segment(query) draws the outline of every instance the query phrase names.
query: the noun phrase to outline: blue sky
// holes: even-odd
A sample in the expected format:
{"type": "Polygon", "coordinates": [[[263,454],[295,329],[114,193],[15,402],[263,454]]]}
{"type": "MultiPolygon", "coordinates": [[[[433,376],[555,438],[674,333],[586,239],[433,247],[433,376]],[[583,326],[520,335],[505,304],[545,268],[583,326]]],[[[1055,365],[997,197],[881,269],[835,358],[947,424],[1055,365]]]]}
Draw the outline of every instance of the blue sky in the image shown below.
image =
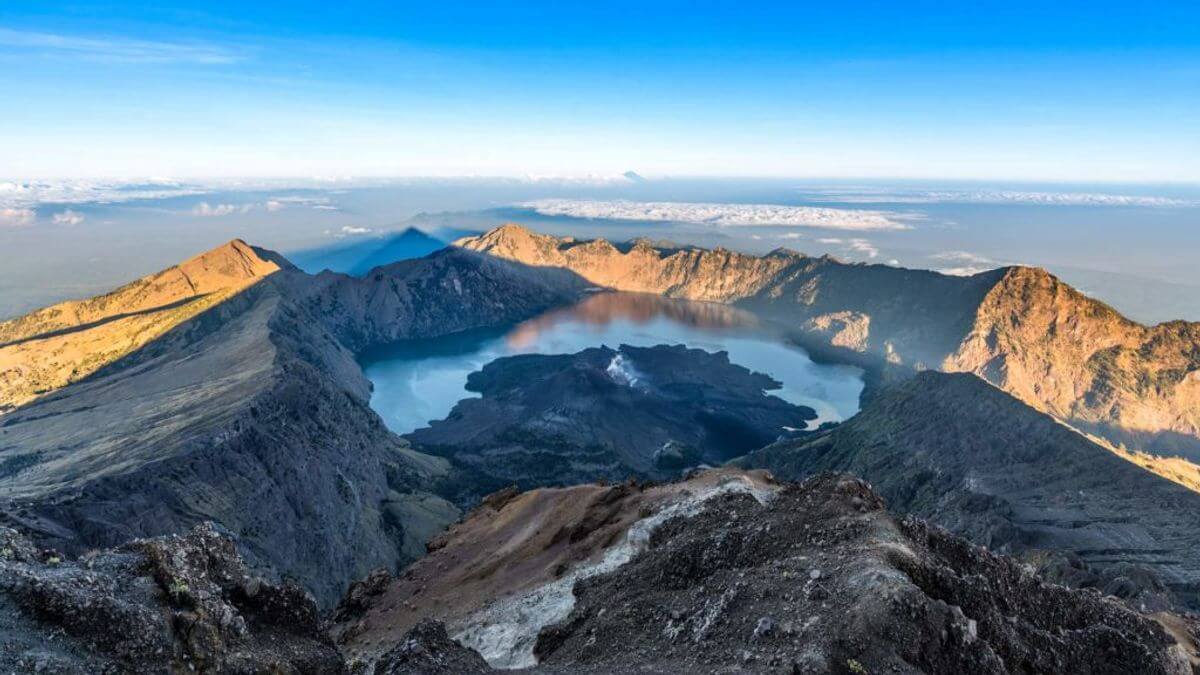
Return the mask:
{"type": "Polygon", "coordinates": [[[0,87],[8,94],[0,112],[0,178],[169,176],[606,175],[632,169],[648,175],[931,178],[1200,182],[1200,3],[790,3],[281,3],[173,3],[6,2],[0,9],[0,87]]]}

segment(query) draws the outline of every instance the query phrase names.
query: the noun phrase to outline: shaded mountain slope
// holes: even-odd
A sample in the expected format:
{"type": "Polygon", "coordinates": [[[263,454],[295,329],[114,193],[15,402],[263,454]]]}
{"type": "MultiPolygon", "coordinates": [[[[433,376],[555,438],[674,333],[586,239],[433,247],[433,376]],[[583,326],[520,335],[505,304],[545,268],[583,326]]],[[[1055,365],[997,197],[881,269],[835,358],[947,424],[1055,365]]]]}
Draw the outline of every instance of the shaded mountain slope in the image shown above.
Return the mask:
{"type": "MultiPolygon", "coordinates": [[[[335,624],[336,639],[352,664],[375,664],[376,672],[419,673],[445,659],[481,672],[466,649],[475,648],[497,667],[521,667],[532,673],[693,672],[898,673],[1191,673],[1187,652],[1160,624],[1096,593],[1047,584],[1022,566],[915,519],[896,520],[863,481],[828,473],[800,484],[777,484],[726,470],[663,486],[581,486],[500,496],[483,504],[436,542],[432,553],[395,581],[382,578],[342,607],[335,624]],[[495,551],[493,559],[480,560],[476,551],[495,551]],[[429,620],[442,621],[448,630],[442,634],[429,620]]],[[[1194,640],[1185,629],[1181,637],[1190,647],[1194,640]]]]}
{"type": "Polygon", "coordinates": [[[776,440],[789,429],[800,430],[817,415],[811,408],[794,405],[766,392],[780,386],[776,380],[731,363],[726,352],[711,353],[678,345],[642,348],[623,345],[616,349],[601,347],[563,355],[522,355],[496,359],[468,377],[466,388],[482,396],[461,400],[446,418],[405,436],[417,449],[452,459],[456,465],[471,468],[470,484],[463,486],[464,495],[479,495],[514,483],[522,488],[578,483],[600,479],[623,480],[631,476],[659,479],[674,477],[682,470],[702,464],[716,465],[776,440]]]}
{"type": "Polygon", "coordinates": [[[656,248],[643,241],[625,250],[601,240],[581,241],[537,235],[513,224],[458,241],[455,245],[532,265],[569,269],[599,286],[739,304],[796,331],[796,338],[819,354],[901,374],[909,368],[973,372],[1043,411],[1141,450],[1200,458],[1200,324],[1176,322],[1147,327],[1124,318],[1109,307],[1078,292],[1040,268],[1007,267],[965,278],[879,265],[848,264],[826,257],[814,258],[782,250],[760,257],[719,250],[656,248]]]}
{"type": "MultiPolygon", "coordinates": [[[[859,414],[818,437],[772,445],[737,461],[742,466],[767,468],[780,477],[794,479],[829,470],[848,471],[871,482],[894,510],[920,515],[995,551],[1058,550],[1072,552],[1102,572],[1101,586],[1125,576],[1109,590],[1115,591],[1142,568],[1151,570],[1184,602],[1195,607],[1200,600],[1200,495],[1132,464],[1066,426],[971,375],[927,372],[883,389],[859,414]]],[[[1139,602],[1156,603],[1154,584],[1119,591],[1139,602]]]]}
{"type": "Polygon", "coordinates": [[[320,320],[339,343],[356,352],[371,346],[407,339],[438,336],[484,326],[508,324],[519,318],[528,318],[548,308],[575,298],[588,284],[573,273],[564,270],[536,268],[486,255],[458,249],[446,249],[420,259],[400,261],[374,270],[366,278],[358,279],[339,274],[325,273],[312,277],[305,290],[304,307],[320,320]]]}
{"type": "Polygon", "coordinates": [[[500,280],[479,271],[481,256],[453,250],[402,268],[403,275],[379,274],[363,281],[332,274],[314,278],[290,267],[280,269],[85,378],[0,418],[0,512],[6,522],[69,552],[188,529],[197,522],[213,519],[238,535],[254,563],[265,563],[302,581],[325,604],[331,603],[351,580],[380,565],[393,567],[422,553],[424,541],[458,514],[454,507],[429,491],[451,471],[446,461],[413,452],[367,406],[370,388],[347,345],[368,345],[377,337],[432,336],[467,328],[517,321],[574,297],[568,291],[546,284],[541,273],[520,274],[515,268],[500,280]]]}

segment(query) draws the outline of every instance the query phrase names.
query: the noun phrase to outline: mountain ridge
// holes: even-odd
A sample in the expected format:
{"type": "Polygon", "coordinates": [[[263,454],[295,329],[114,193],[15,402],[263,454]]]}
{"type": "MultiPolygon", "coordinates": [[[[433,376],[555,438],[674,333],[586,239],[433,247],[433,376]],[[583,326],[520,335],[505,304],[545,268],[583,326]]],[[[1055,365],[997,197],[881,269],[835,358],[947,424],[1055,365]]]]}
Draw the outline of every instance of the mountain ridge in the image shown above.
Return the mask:
{"type": "Polygon", "coordinates": [[[368,407],[371,385],[356,362],[355,352],[371,344],[511,323],[574,300],[576,286],[559,285],[565,277],[456,249],[385,267],[360,280],[336,273],[309,276],[269,253],[234,241],[188,260],[186,274],[169,269],[117,289],[128,294],[161,288],[193,298],[196,277],[213,276],[195,288],[202,291],[227,278],[244,283],[203,296],[214,300],[126,352],[0,416],[0,520],[49,545],[73,553],[141,537],[183,532],[202,521],[215,520],[239,536],[251,562],[299,578],[324,606],[334,602],[349,582],[380,566],[392,568],[422,553],[425,540],[457,516],[457,509],[431,491],[452,469],[445,461],[413,451],[368,407]]]}
{"type": "Polygon", "coordinates": [[[1029,404],[1117,443],[1153,453],[1176,454],[1200,462],[1200,323],[1170,322],[1148,327],[1121,316],[1116,310],[1071,288],[1043,268],[1010,266],[966,277],[880,265],[853,264],[789,253],[756,256],[717,249],[662,250],[640,241],[626,252],[601,239],[587,241],[536,234],[511,223],[479,236],[460,239],[454,245],[536,266],[553,266],[573,271],[596,286],[735,304],[786,326],[804,346],[833,360],[851,361],[892,377],[925,369],[971,372],[1003,388],[1029,404]]]}

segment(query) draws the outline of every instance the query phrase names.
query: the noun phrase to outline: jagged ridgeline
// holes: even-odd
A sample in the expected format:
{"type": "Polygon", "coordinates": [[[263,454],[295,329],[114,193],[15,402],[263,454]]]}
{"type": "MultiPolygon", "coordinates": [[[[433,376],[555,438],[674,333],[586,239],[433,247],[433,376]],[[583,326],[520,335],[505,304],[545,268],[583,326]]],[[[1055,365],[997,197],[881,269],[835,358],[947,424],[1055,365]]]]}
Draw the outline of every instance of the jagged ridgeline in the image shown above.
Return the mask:
{"type": "MultiPolygon", "coordinates": [[[[7,569],[8,588],[37,583],[64,561],[83,579],[87,551],[217,525],[185,548],[201,558],[235,540],[247,566],[236,584],[200,579],[247,623],[249,633],[220,625],[221,645],[253,644],[277,625],[244,599],[249,589],[293,579],[326,611],[359,579],[334,616],[342,657],[396,664],[394,672],[439,672],[420,659],[441,654],[464,669],[534,663],[544,672],[613,672],[626,645],[656,672],[737,667],[749,670],[1003,672],[1189,672],[1191,624],[1170,612],[1151,622],[1142,612],[1194,606],[1200,581],[1198,502],[1200,328],[1183,322],[1141,327],[1040,270],[1014,266],[965,278],[779,251],[757,257],[729,251],[550,238],[510,224],[423,257],[346,273],[307,274],[276,254],[235,241],[97,298],[59,304],[0,325],[0,514],[14,534],[63,552],[63,559],[27,545],[7,569]],[[778,325],[818,358],[864,367],[870,380],[862,413],[833,429],[804,429],[809,412],[762,399],[763,382],[715,354],[666,354],[683,383],[628,405],[620,445],[590,456],[597,426],[585,413],[563,418],[588,427],[569,448],[520,423],[525,410],[549,411],[561,401],[508,387],[516,362],[494,364],[475,377],[485,399],[462,408],[457,422],[412,436],[429,454],[388,430],[368,404],[372,390],[355,356],[375,346],[513,324],[599,289],[634,291],[736,305],[778,325]],[[488,498],[461,526],[439,536],[477,497],[528,467],[542,471],[522,487],[587,482],[589,461],[656,478],[730,459],[797,480],[825,470],[851,471],[873,482],[894,510],[921,515],[969,539],[1041,566],[1043,577],[916,521],[892,519],[873,490],[849,477],[822,477],[799,488],[736,472],[651,488],[586,486],[488,498]],[[550,613],[497,634],[502,602],[558,583],[550,613]],[[688,405],[734,409],[716,427],[744,429],[739,444],[690,435],[688,405]],[[473,438],[468,427],[522,434],[524,458],[473,438]],[[1124,602],[1041,584],[1047,579],[1100,589],[1124,602]],[[530,567],[520,553],[533,540],[554,554],[530,567]],[[802,437],[774,443],[770,428],[803,428],[802,437]],[[697,502],[714,484],[746,486],[697,502]],[[912,640],[935,646],[919,654],[895,646],[912,640]],[[372,571],[397,572],[419,558],[407,578],[372,571]]],[[[622,349],[539,360],[542,377],[590,410],[612,363],[622,349]]],[[[77,655],[102,652],[121,668],[134,663],[69,622],[75,581],[58,587],[61,613],[41,616],[25,605],[0,608],[67,631],[77,655]]],[[[152,594],[116,611],[197,611],[165,576],[152,594]]],[[[303,631],[286,637],[308,664],[328,658],[329,641],[303,631]]],[[[113,594],[141,574],[112,562],[113,594]]],[[[192,660],[204,650],[171,648],[192,660]]]]}
{"type": "Polygon", "coordinates": [[[529,265],[567,269],[602,287],[695,299],[736,303],[789,326],[813,352],[856,362],[973,373],[1042,411],[1135,449],[1200,458],[1200,324],[1177,321],[1151,327],[1141,326],[1036,267],[1006,267],[964,278],[882,265],[843,263],[829,257],[811,257],[781,248],[761,258],[721,249],[659,249],[644,241],[620,248],[602,240],[582,241],[540,235],[512,224],[456,243],[463,247],[529,265]]]}

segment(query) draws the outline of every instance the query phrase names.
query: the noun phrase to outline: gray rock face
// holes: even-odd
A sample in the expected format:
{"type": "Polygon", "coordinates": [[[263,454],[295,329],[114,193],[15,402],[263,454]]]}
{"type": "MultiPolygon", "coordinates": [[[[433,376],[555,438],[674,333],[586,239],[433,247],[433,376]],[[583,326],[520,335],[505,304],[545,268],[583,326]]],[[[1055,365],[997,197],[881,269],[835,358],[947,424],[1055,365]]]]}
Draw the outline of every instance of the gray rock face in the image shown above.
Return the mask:
{"type": "Polygon", "coordinates": [[[1200,584],[1200,495],[1145,470],[973,376],[927,372],[881,391],[860,413],[836,428],[809,439],[774,444],[738,461],[741,466],[767,468],[781,478],[797,479],[826,470],[849,471],[871,482],[893,509],[922,516],[993,550],[1014,553],[1058,550],[1075,556],[1092,570],[1073,575],[1042,553],[1035,558],[1060,571],[1062,578],[1109,590],[1153,609],[1163,602],[1159,583],[1137,583],[1148,569],[1186,605],[1196,606],[1200,584]]]}
{"type": "Polygon", "coordinates": [[[296,585],[275,585],[249,573],[236,551],[233,541],[202,524],[186,535],[134,541],[115,550],[95,552],[77,560],[67,560],[50,551],[39,551],[13,529],[0,530],[0,627],[5,645],[0,651],[0,668],[7,672],[95,673],[100,672],[259,672],[344,673],[342,658],[319,625],[317,609],[311,597],[296,585]]]}
{"type": "Polygon", "coordinates": [[[376,675],[403,675],[407,674],[436,675],[470,675],[495,672],[477,652],[463,646],[449,637],[443,624],[427,618],[409,630],[401,641],[375,664],[372,672],[376,675]]]}
{"type": "Polygon", "coordinates": [[[1185,617],[1159,615],[1154,620],[1092,590],[1072,590],[1045,582],[1026,565],[990,553],[920,519],[892,517],[867,483],[844,474],[823,474],[801,483],[777,483],[727,468],[698,474],[685,481],[646,487],[580,486],[497,496],[454,527],[431,555],[401,576],[357,594],[359,609],[338,620],[332,631],[348,655],[393,673],[447,672],[441,664],[463,662],[462,673],[480,667],[430,619],[443,620],[467,645],[480,645],[494,664],[510,662],[508,649],[525,654],[524,630],[536,631],[530,659],[521,658],[521,673],[1044,673],[1190,673],[1197,625],[1185,617]],[[621,532],[638,532],[638,551],[593,573],[580,573],[629,544],[621,532]],[[494,620],[479,627],[494,639],[461,629],[464,613],[494,620]],[[548,534],[586,530],[580,538],[548,534]],[[496,554],[486,560],[472,554],[483,549],[496,554]]]}
{"type": "Polygon", "coordinates": [[[461,400],[445,419],[405,436],[420,450],[449,458],[473,472],[463,494],[477,496],[513,483],[524,488],[585,482],[601,478],[618,481],[631,477],[662,479],[678,476],[681,470],[703,464],[718,465],[789,433],[786,429],[802,429],[817,415],[811,408],[793,405],[766,392],[780,386],[774,379],[731,363],[726,352],[711,353],[678,345],[641,348],[622,345],[619,349],[593,348],[569,355],[522,355],[498,359],[468,377],[467,388],[483,396],[461,400]]]}
{"type": "Polygon", "coordinates": [[[851,477],[825,474],[799,485],[787,486],[764,506],[743,493],[714,500],[701,514],[668,522],[654,533],[649,549],[625,566],[575,585],[576,606],[566,620],[542,631],[535,651],[540,659],[536,673],[606,673],[637,668],[637,672],[950,673],[1190,673],[1186,656],[1159,624],[1099,595],[1046,584],[1009,559],[998,557],[919,520],[894,521],[883,509],[883,502],[866,484],[851,477]]]}
{"type": "Polygon", "coordinates": [[[0,521],[28,533],[41,543],[73,553],[119,544],[132,538],[181,532],[212,519],[236,534],[251,561],[300,580],[324,608],[333,605],[351,581],[380,566],[393,569],[423,553],[425,539],[458,516],[455,507],[430,492],[451,470],[446,461],[411,451],[367,406],[370,386],[354,359],[354,351],[380,340],[435,336],[462,329],[516,321],[573,298],[571,288],[551,285],[542,273],[523,274],[519,265],[486,260],[474,253],[451,251],[357,279],[328,273],[316,279],[287,266],[92,375],[0,418],[0,521]]]}

